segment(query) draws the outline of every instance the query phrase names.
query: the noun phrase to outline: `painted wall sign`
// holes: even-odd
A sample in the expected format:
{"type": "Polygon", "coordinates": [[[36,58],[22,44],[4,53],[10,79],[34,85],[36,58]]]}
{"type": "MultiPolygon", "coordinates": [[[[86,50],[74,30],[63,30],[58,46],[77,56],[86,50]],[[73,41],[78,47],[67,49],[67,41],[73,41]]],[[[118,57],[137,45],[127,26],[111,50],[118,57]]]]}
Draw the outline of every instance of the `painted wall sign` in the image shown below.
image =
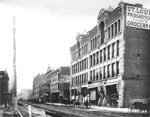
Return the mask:
{"type": "Polygon", "coordinates": [[[148,9],[141,8],[132,6],[127,6],[126,9],[126,26],[135,27],[135,28],[148,29],[150,30],[150,10],[148,9]]]}

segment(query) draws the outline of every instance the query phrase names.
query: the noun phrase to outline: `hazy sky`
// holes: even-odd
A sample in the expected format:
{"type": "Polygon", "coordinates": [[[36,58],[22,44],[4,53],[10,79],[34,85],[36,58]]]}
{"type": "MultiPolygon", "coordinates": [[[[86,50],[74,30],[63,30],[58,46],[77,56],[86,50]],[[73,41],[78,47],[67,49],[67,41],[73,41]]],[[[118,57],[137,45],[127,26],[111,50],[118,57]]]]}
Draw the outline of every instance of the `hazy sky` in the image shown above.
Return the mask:
{"type": "MultiPolygon", "coordinates": [[[[60,66],[70,66],[70,47],[75,43],[76,33],[81,32],[88,31],[96,25],[98,13],[101,8],[108,8],[109,6],[116,7],[121,0],[59,0],[0,0],[0,44],[1,42],[0,49],[0,70],[5,70],[6,68],[12,81],[13,77],[13,32],[13,16],[17,17],[16,18],[16,39],[17,57],[16,62],[17,70],[18,90],[26,88],[32,88],[32,83],[34,75],[35,77],[39,73],[45,73],[49,64],[53,68],[57,68],[60,66]]],[[[137,3],[142,3],[145,7],[150,8],[150,0],[124,0],[124,2],[137,3]]]]}

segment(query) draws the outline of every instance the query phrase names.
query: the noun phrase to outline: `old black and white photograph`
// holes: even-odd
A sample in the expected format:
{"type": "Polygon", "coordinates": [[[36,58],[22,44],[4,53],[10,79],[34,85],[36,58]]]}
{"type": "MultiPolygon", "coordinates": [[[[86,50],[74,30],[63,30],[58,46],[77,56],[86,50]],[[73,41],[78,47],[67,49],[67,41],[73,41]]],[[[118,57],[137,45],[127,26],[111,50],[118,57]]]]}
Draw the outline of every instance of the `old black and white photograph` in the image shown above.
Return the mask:
{"type": "Polygon", "coordinates": [[[0,74],[0,117],[150,117],[150,33],[150,0],[62,0],[0,0],[0,74]]]}

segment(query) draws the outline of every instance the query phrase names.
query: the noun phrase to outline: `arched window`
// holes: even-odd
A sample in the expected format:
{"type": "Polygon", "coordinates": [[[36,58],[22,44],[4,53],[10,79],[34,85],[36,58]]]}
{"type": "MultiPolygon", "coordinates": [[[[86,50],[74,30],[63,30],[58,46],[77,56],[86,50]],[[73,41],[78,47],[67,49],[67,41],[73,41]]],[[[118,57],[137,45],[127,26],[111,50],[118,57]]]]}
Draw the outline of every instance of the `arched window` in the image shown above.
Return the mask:
{"type": "Polygon", "coordinates": [[[104,22],[101,22],[99,27],[100,31],[101,40],[101,44],[105,43],[104,42],[105,33],[104,32],[104,22]]]}

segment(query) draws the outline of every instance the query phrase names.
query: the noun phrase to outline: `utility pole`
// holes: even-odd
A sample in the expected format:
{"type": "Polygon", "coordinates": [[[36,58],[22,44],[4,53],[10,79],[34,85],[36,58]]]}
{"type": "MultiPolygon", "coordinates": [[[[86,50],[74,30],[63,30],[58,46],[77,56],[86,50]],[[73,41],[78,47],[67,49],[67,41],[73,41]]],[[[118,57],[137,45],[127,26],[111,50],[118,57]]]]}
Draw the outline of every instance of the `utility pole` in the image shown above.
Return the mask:
{"type": "Polygon", "coordinates": [[[17,83],[16,70],[16,40],[15,35],[16,31],[15,26],[15,15],[13,18],[13,69],[14,73],[13,71],[14,75],[13,73],[14,77],[14,81],[13,92],[13,96],[14,100],[13,98],[14,105],[14,109],[17,110],[17,83]]]}

